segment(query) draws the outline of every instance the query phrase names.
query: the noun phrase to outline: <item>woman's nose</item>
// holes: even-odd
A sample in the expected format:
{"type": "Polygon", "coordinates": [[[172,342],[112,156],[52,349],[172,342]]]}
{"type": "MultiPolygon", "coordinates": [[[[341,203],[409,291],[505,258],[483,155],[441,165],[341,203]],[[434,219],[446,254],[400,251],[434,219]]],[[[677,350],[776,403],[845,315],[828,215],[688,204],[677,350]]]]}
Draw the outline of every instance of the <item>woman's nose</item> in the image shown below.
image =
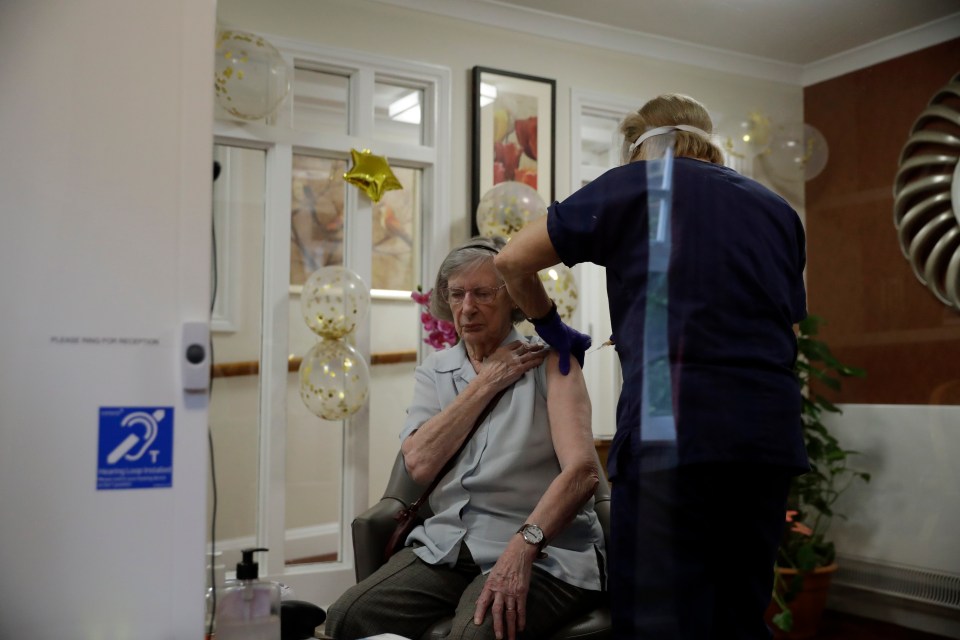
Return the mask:
{"type": "Polygon", "coordinates": [[[475,300],[472,291],[465,291],[464,299],[461,305],[463,309],[474,309],[476,306],[475,300]]]}

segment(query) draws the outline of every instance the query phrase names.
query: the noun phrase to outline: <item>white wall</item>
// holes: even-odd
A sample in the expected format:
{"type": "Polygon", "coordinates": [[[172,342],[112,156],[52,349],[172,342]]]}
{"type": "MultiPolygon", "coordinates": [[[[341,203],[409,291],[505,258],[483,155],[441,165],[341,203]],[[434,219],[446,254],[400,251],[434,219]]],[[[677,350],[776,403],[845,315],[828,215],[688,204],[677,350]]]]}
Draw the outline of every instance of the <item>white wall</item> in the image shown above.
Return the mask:
{"type": "Polygon", "coordinates": [[[960,406],[875,405],[842,405],[843,415],[829,418],[828,425],[843,447],[860,453],[849,458],[849,466],[872,474],[869,483],[854,481],[833,507],[846,518],[834,518],[829,534],[835,542],[840,568],[829,594],[828,607],[945,637],[960,638],[960,538],[957,534],[960,524],[960,406]]]}
{"type": "Polygon", "coordinates": [[[0,638],[199,638],[203,629],[207,393],[184,392],[182,321],[203,322],[209,310],[210,221],[213,1],[81,0],[63,3],[4,0],[0,5],[0,203],[3,230],[0,234],[0,364],[0,638]],[[130,453],[134,470],[170,480],[148,488],[98,488],[98,469],[120,471],[126,463],[102,454],[110,430],[125,440],[135,437],[146,445],[130,453]],[[145,408],[159,419],[129,426],[129,434],[100,420],[104,407],[145,408]],[[154,449],[165,466],[150,463],[154,449]]]}
{"type": "Polygon", "coordinates": [[[843,415],[829,420],[830,427],[844,448],[861,452],[849,458],[850,466],[871,473],[870,483],[854,482],[836,504],[837,511],[847,516],[846,520],[834,519],[832,532],[839,552],[879,562],[901,564],[960,575],[960,476],[960,406],[842,405],[843,415]]]}

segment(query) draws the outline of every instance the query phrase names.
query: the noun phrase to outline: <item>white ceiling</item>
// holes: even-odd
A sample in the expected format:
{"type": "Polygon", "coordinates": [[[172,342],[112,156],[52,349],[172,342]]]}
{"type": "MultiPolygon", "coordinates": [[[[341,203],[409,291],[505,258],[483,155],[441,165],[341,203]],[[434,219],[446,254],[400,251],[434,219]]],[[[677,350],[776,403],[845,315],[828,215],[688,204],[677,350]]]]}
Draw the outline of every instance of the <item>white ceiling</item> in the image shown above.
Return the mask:
{"type": "Polygon", "coordinates": [[[960,0],[376,0],[380,2],[515,31],[720,71],[805,86],[943,42],[960,36],[960,0]]]}
{"type": "Polygon", "coordinates": [[[590,0],[479,0],[489,4],[509,5],[686,42],[786,63],[806,65],[936,21],[960,12],[960,0],[590,0]]]}

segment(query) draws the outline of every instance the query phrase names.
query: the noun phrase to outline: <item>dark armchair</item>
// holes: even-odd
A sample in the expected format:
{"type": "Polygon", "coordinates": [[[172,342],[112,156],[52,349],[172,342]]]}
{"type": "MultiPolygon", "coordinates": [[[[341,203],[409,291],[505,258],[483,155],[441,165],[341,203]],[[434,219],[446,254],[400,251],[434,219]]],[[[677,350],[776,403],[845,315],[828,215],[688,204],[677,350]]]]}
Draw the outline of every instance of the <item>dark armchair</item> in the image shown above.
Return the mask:
{"type": "MultiPolygon", "coordinates": [[[[413,482],[408,476],[403,466],[402,456],[398,453],[385,491],[381,500],[353,521],[352,531],[357,582],[361,581],[379,568],[383,562],[383,552],[395,524],[393,517],[399,509],[411,503],[421,495],[424,489],[413,482]]],[[[550,640],[605,640],[611,637],[611,619],[608,605],[605,603],[570,623],[558,631],[550,640]]],[[[610,504],[610,489],[605,477],[601,472],[600,481],[595,493],[595,509],[607,540],[609,536],[610,504]]],[[[450,619],[439,621],[431,630],[430,639],[439,640],[447,637],[451,623],[450,619]]],[[[425,505],[420,512],[425,518],[430,515],[429,507],[425,505]]]]}

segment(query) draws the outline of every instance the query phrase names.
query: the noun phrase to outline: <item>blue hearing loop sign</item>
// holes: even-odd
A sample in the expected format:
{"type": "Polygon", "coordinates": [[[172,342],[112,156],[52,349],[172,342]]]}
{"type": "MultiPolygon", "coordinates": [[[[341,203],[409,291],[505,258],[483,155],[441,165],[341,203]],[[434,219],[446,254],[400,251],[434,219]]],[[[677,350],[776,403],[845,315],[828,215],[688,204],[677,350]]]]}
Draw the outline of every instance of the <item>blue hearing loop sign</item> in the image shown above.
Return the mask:
{"type": "Polygon", "coordinates": [[[99,435],[97,481],[97,490],[167,488],[172,486],[174,407],[101,407],[99,411],[99,435]]]}

